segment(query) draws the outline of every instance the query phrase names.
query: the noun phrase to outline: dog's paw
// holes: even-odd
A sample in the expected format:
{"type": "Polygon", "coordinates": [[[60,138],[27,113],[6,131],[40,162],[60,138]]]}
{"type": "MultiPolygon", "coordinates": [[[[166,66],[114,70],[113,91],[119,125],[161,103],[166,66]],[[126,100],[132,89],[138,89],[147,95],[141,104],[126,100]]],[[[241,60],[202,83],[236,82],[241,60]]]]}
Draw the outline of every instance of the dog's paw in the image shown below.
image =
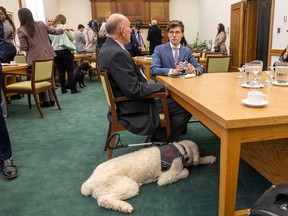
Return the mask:
{"type": "Polygon", "coordinates": [[[206,157],[201,157],[199,162],[201,163],[199,164],[209,164],[210,163],[211,164],[215,162],[216,161],[216,157],[214,156],[204,156],[206,157]]]}
{"type": "Polygon", "coordinates": [[[123,203],[122,207],[121,205],[119,211],[125,213],[132,213],[133,209],[132,205],[131,205],[128,203],[127,202],[125,206],[123,203]]]}
{"type": "Polygon", "coordinates": [[[180,177],[183,178],[187,178],[189,176],[189,172],[188,169],[184,168],[180,174],[180,177]]]}

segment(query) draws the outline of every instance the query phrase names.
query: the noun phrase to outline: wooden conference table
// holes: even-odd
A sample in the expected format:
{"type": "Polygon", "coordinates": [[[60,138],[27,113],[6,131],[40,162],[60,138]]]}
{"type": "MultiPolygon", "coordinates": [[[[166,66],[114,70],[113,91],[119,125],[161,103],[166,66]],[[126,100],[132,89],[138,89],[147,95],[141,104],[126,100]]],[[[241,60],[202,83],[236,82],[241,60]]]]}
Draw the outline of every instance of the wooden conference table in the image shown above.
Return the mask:
{"type": "MultiPolygon", "coordinates": [[[[242,143],[242,148],[249,144],[257,143],[257,141],[282,139],[288,137],[288,87],[274,86],[270,91],[265,87],[260,90],[268,95],[268,105],[260,108],[256,108],[248,107],[240,101],[245,98],[250,90],[237,85],[235,79],[239,73],[235,73],[208,73],[195,78],[186,79],[157,76],[156,79],[160,82],[164,83],[170,91],[171,97],[184,107],[197,118],[216,135],[221,139],[220,158],[219,202],[218,215],[221,216],[246,215],[244,210],[235,211],[240,156],[242,143]]],[[[268,164],[262,161],[261,166],[266,168],[268,164]]],[[[286,184],[288,180],[286,175],[286,184]]]]}
{"type": "Polygon", "coordinates": [[[135,62],[136,63],[142,65],[143,65],[143,66],[145,70],[145,74],[148,80],[152,79],[151,78],[150,72],[150,68],[152,60],[153,59],[148,58],[150,59],[147,59],[143,56],[135,56],[137,57],[133,57],[133,58],[135,62]]]}
{"type": "Polygon", "coordinates": [[[16,65],[6,65],[2,66],[3,72],[4,73],[12,73],[14,72],[18,74],[18,73],[21,74],[27,74],[28,64],[26,63],[19,63],[16,65]]]}
{"type": "Polygon", "coordinates": [[[74,57],[75,61],[80,61],[81,62],[86,59],[90,58],[94,55],[90,53],[87,54],[74,54],[74,57]]]}
{"type": "MultiPolygon", "coordinates": [[[[151,79],[150,68],[152,60],[151,58],[147,59],[143,56],[133,57],[134,61],[138,64],[143,65],[145,69],[145,74],[148,80],[150,80],[151,79]]],[[[200,65],[205,66],[206,66],[206,58],[200,58],[200,65]]]]}

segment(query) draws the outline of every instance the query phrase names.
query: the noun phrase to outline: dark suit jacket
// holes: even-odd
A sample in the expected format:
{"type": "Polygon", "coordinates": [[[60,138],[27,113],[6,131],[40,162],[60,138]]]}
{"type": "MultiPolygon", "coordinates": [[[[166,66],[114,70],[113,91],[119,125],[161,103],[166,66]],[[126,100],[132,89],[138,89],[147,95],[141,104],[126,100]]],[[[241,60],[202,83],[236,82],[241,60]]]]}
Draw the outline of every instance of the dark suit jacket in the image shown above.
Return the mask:
{"type": "Polygon", "coordinates": [[[161,29],[156,25],[154,25],[150,27],[148,31],[147,39],[149,42],[150,40],[149,51],[151,55],[154,53],[154,50],[157,45],[161,45],[162,43],[162,34],[161,29]]]}
{"type": "MultiPolygon", "coordinates": [[[[154,51],[153,57],[151,65],[151,75],[168,75],[170,69],[173,68],[175,69],[176,67],[170,44],[170,42],[166,43],[156,47],[154,51]]],[[[198,72],[199,74],[203,74],[203,70],[201,66],[193,56],[192,53],[191,49],[188,48],[181,45],[180,48],[179,53],[179,57],[178,62],[183,62],[186,60],[187,62],[192,64],[198,72]]]]}
{"type": "MultiPolygon", "coordinates": [[[[115,97],[125,96],[131,98],[139,98],[157,92],[164,92],[165,88],[163,84],[157,83],[148,83],[131,57],[129,53],[120,46],[116,41],[109,37],[108,37],[102,47],[99,54],[99,69],[102,71],[107,71],[113,92],[115,97]]],[[[133,133],[143,135],[154,134],[160,123],[159,116],[154,99],[138,99],[125,102],[117,103],[119,121],[124,127],[133,133]]],[[[110,116],[108,113],[108,120],[110,116]]]]}

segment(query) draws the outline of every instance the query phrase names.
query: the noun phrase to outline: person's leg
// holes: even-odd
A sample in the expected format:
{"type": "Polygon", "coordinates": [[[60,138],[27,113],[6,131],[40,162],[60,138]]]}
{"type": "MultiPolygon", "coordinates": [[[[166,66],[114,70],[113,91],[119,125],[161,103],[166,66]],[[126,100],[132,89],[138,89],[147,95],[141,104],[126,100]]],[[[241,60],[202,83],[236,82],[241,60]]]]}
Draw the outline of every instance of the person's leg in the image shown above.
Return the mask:
{"type": "Polygon", "coordinates": [[[58,72],[58,78],[60,83],[61,89],[61,90],[63,94],[67,92],[66,88],[65,75],[65,71],[64,62],[65,60],[63,56],[64,55],[62,50],[58,50],[60,51],[56,51],[57,56],[55,58],[55,62],[58,72]]]}
{"type": "MultiPolygon", "coordinates": [[[[185,128],[192,115],[175,101],[169,97],[168,96],[167,101],[167,102],[169,113],[171,129],[170,142],[178,141],[178,140],[181,134],[185,128]]],[[[161,141],[166,140],[166,134],[165,129],[162,128],[157,131],[155,135],[155,139],[161,141]]],[[[157,101],[158,111],[161,112],[163,111],[162,105],[160,101],[157,101]]]]}
{"type": "Polygon", "coordinates": [[[1,89],[1,98],[2,102],[1,100],[1,105],[3,116],[6,121],[7,118],[7,114],[8,116],[7,111],[7,107],[4,93],[2,87],[1,89]]]}
{"type": "MultiPolygon", "coordinates": [[[[13,160],[11,159],[12,153],[11,145],[9,136],[4,117],[2,111],[2,107],[0,106],[0,166],[2,169],[4,179],[5,178],[9,179],[14,178],[18,175],[18,171],[15,165],[13,165],[13,160]]],[[[0,86],[2,85],[1,82],[2,72],[2,68],[0,65],[0,86]]],[[[1,105],[2,98],[2,94],[0,90],[0,103],[1,105]]]]}
{"type": "Polygon", "coordinates": [[[73,54],[69,51],[67,50],[65,53],[65,58],[64,65],[66,72],[67,70],[68,76],[68,80],[71,91],[71,93],[77,93],[81,92],[77,90],[75,81],[74,72],[73,60],[74,58],[73,54]]]}

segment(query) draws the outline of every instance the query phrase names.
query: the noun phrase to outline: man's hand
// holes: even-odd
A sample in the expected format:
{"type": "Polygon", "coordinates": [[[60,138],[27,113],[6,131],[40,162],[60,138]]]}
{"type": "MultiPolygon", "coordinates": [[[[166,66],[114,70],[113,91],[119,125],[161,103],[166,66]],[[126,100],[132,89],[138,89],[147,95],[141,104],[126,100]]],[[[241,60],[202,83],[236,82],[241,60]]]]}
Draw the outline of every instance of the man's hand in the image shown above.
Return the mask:
{"type": "Polygon", "coordinates": [[[195,67],[190,63],[188,63],[187,66],[188,70],[187,68],[187,73],[190,74],[195,74],[196,72],[195,67]]]}

